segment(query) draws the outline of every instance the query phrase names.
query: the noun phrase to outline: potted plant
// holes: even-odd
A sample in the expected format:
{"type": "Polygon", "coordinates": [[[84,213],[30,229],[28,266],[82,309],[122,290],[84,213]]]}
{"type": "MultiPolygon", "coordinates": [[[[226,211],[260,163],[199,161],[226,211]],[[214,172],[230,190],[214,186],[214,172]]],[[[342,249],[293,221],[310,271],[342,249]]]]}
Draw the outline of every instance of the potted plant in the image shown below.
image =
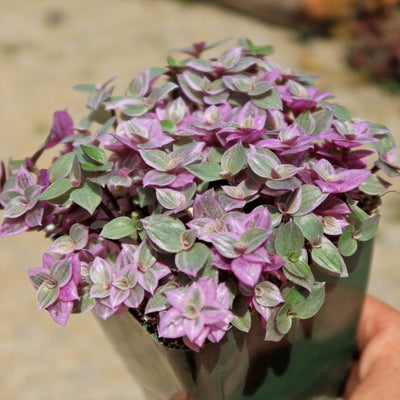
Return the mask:
{"type": "Polygon", "coordinates": [[[189,56],[181,61],[169,55],[167,67],[146,69],[130,82],[124,95],[114,96],[111,80],[102,85],[77,85],[74,89],[88,93],[88,115],[76,124],[66,111],[56,111],[49,136],[32,157],[10,162],[7,174],[2,163],[0,203],[4,211],[0,233],[3,237],[41,229],[52,241],[40,267],[27,270],[40,309],[46,309],[57,323],[65,326],[71,314],[93,310],[103,321],[104,328],[118,345],[133,373],[142,380],[147,399],[168,399],[180,392],[202,399],[308,398],[319,394],[338,395],[354,349],[356,326],[367,278],[372,239],[378,227],[380,197],[390,185],[386,177],[398,174],[393,138],[385,126],[351,117],[350,111],[332,101],[329,93],[319,91],[310,75],[291,73],[265,57],[272,53],[272,46],[257,46],[248,40],[240,40],[237,46],[223,52],[218,58],[201,59],[202,51],[214,46],[201,42],[179,50],[189,56]],[[38,167],[41,154],[56,146],[60,149],[48,168],[38,167]]]}

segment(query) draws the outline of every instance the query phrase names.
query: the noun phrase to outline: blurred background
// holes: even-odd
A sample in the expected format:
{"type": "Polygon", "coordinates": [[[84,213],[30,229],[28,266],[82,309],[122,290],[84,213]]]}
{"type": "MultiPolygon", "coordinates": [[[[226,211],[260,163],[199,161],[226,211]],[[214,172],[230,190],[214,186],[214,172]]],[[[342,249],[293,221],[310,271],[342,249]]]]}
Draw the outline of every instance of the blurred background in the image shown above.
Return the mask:
{"type": "MultiPolygon", "coordinates": [[[[119,75],[116,92],[123,90],[132,77],[149,66],[164,66],[167,51],[199,41],[213,42],[229,37],[234,39],[224,46],[233,46],[238,38],[247,37],[257,45],[272,44],[276,48],[272,60],[295,71],[303,71],[323,77],[319,82],[320,88],[334,93],[338,102],[352,110],[354,116],[371,120],[388,126],[400,144],[400,22],[398,0],[325,0],[218,0],[212,1],[132,0],[0,0],[0,160],[18,159],[32,154],[47,135],[51,126],[53,112],[67,108],[76,123],[84,114],[85,95],[71,89],[76,83],[102,83],[112,76],[119,75]]],[[[25,234],[0,240],[0,400],[145,400],[100,329],[93,315],[72,316],[66,328],[58,327],[46,313],[37,311],[34,291],[27,280],[25,269],[41,265],[41,256],[50,244],[39,234],[25,234]]],[[[400,310],[400,265],[399,260],[400,194],[390,193],[383,197],[384,211],[376,244],[368,292],[385,301],[400,310]]],[[[398,180],[395,189],[399,190],[398,180]]]]}

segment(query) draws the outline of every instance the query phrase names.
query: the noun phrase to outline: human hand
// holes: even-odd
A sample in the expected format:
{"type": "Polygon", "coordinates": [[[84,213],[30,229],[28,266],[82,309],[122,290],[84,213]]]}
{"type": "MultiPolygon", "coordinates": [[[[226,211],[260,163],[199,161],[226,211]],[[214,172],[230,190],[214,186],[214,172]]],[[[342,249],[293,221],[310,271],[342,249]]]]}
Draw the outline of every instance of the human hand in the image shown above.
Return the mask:
{"type": "Polygon", "coordinates": [[[400,398],[400,313],[384,303],[368,295],[365,300],[360,320],[357,341],[357,347],[360,355],[357,361],[354,362],[345,390],[343,400],[396,400],[400,398]]]}

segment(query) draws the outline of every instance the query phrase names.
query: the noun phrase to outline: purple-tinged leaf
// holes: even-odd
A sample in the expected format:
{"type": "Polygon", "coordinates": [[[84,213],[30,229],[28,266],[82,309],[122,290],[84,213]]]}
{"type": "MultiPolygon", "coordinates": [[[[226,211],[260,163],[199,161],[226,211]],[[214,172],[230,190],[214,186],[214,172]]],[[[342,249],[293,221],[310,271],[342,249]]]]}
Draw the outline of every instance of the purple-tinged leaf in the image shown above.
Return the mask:
{"type": "Polygon", "coordinates": [[[153,104],[160,102],[166,98],[170,92],[174,91],[179,86],[172,82],[166,82],[160,87],[154,89],[151,94],[150,98],[153,104]]]}
{"type": "Polygon", "coordinates": [[[69,259],[63,259],[65,260],[60,260],[55,263],[54,264],[51,268],[50,271],[50,278],[54,279],[57,283],[57,284],[60,288],[64,286],[71,280],[72,274],[72,267],[71,260],[69,259]]]}
{"type": "Polygon", "coordinates": [[[253,57],[246,57],[242,58],[236,63],[234,67],[230,68],[229,72],[240,72],[244,71],[250,67],[258,62],[257,58],[253,57]]]}
{"type": "Polygon", "coordinates": [[[105,284],[106,283],[111,284],[113,273],[111,265],[109,264],[103,259],[99,257],[96,257],[90,269],[90,276],[91,280],[95,283],[101,284],[105,284]]]}
{"type": "MultiPolygon", "coordinates": [[[[145,188],[151,186],[149,187],[160,186],[167,186],[171,184],[176,178],[176,176],[172,173],[165,172],[154,170],[149,170],[151,171],[147,172],[143,179],[143,184],[145,188]]],[[[144,203],[143,206],[145,205],[144,203]]]]}
{"type": "Polygon", "coordinates": [[[281,294],[279,289],[276,285],[271,282],[267,281],[263,281],[256,285],[254,289],[254,293],[256,302],[263,306],[268,307],[272,307],[284,302],[284,300],[281,294]]]}
{"type": "Polygon", "coordinates": [[[262,270],[262,264],[260,263],[251,262],[244,260],[241,258],[237,258],[232,261],[232,271],[239,281],[248,286],[252,287],[257,284],[257,283],[260,278],[262,270]]]}
{"type": "Polygon", "coordinates": [[[203,86],[203,80],[202,75],[194,72],[189,71],[185,71],[182,75],[186,82],[190,87],[192,89],[196,91],[200,91],[201,93],[203,86]]]}
{"type": "Polygon", "coordinates": [[[139,307],[142,302],[144,298],[144,290],[141,286],[137,285],[134,288],[130,289],[129,293],[129,297],[125,300],[124,304],[129,307],[131,308],[135,308],[139,307]]]}
{"type": "Polygon", "coordinates": [[[238,242],[238,238],[234,234],[228,233],[219,233],[212,236],[211,239],[212,243],[215,247],[218,252],[225,257],[230,258],[235,258],[240,256],[241,252],[235,248],[236,243],[238,242]]]}
{"type": "Polygon", "coordinates": [[[72,135],[73,135],[73,120],[66,111],[55,111],[53,118],[53,123],[46,146],[47,149],[53,147],[66,137],[72,135]]]}
{"type": "Polygon", "coordinates": [[[82,224],[76,223],[76,224],[72,225],[69,232],[72,240],[75,242],[77,251],[78,250],[82,249],[86,246],[88,239],[88,228],[82,224]]]}
{"type": "Polygon", "coordinates": [[[14,191],[16,190],[6,190],[0,193],[0,204],[1,204],[3,208],[5,208],[9,202],[13,199],[17,197],[22,196],[23,192],[22,190],[14,191]]]}
{"type": "Polygon", "coordinates": [[[230,95],[226,92],[222,92],[217,94],[213,94],[205,95],[204,98],[204,103],[208,105],[217,105],[222,104],[226,102],[229,96],[230,95]]]}
{"type": "Polygon", "coordinates": [[[179,165],[185,166],[191,164],[197,160],[201,157],[201,153],[206,144],[198,142],[191,143],[174,147],[174,151],[170,155],[171,160],[179,160],[179,165]]]}
{"type": "Polygon", "coordinates": [[[181,122],[185,115],[187,110],[187,107],[184,101],[181,97],[178,97],[178,98],[168,105],[165,114],[166,119],[171,121],[175,124],[179,124],[181,122]]]}
{"type": "Polygon", "coordinates": [[[193,102],[198,104],[202,104],[203,103],[202,94],[201,92],[193,90],[186,81],[186,80],[183,75],[178,75],[177,78],[182,91],[187,98],[193,102]]]}
{"type": "Polygon", "coordinates": [[[30,228],[42,225],[42,221],[44,213],[44,206],[42,205],[37,205],[32,209],[27,212],[25,216],[25,221],[26,225],[30,228]]]}
{"type": "Polygon", "coordinates": [[[264,178],[269,178],[271,175],[271,170],[279,165],[280,161],[274,153],[267,149],[261,148],[257,148],[251,145],[250,148],[251,149],[249,153],[247,153],[248,164],[251,170],[257,175],[264,178]]]}
{"type": "Polygon", "coordinates": [[[20,217],[15,219],[5,218],[0,229],[0,236],[2,237],[6,237],[16,235],[24,232],[28,230],[29,226],[25,223],[25,218],[26,217],[22,216],[20,217]]]}
{"type": "Polygon", "coordinates": [[[164,208],[169,209],[174,209],[182,206],[186,203],[186,199],[184,195],[180,192],[175,190],[166,188],[167,189],[156,189],[156,196],[158,201],[164,208]]]}
{"type": "Polygon", "coordinates": [[[152,167],[159,171],[164,171],[168,170],[169,163],[170,159],[168,155],[164,152],[160,150],[140,150],[139,152],[144,162],[151,167],[152,167]]]}
{"type": "Polygon", "coordinates": [[[35,185],[35,181],[31,173],[29,173],[27,169],[23,166],[21,165],[19,168],[15,178],[15,184],[14,188],[17,189],[24,190],[29,187],[35,185]]]}
{"type": "Polygon", "coordinates": [[[193,218],[201,218],[220,219],[225,213],[224,209],[218,201],[218,200],[211,196],[206,194],[201,195],[197,195],[195,199],[193,210],[193,218]]]}
{"type": "Polygon", "coordinates": [[[185,231],[180,235],[180,241],[184,250],[188,250],[189,249],[193,246],[197,236],[197,231],[194,229],[190,229],[185,231]]]}
{"type": "Polygon", "coordinates": [[[17,218],[23,215],[27,210],[28,202],[27,204],[27,199],[23,196],[17,196],[12,199],[12,200],[8,202],[7,206],[5,208],[3,215],[6,218],[13,218],[11,219],[17,218]]]}
{"type": "Polygon", "coordinates": [[[202,72],[207,73],[213,72],[214,70],[210,61],[205,59],[193,59],[186,63],[186,67],[202,72]]]}
{"type": "Polygon", "coordinates": [[[234,67],[239,61],[241,57],[242,51],[242,47],[237,47],[235,48],[229,49],[223,52],[218,58],[218,62],[222,64],[225,69],[227,70],[234,67]]]}
{"type": "Polygon", "coordinates": [[[41,310],[47,308],[55,302],[56,302],[60,291],[60,288],[56,285],[51,285],[47,281],[47,280],[42,283],[37,292],[36,295],[37,304],[40,311],[41,310]]]}
{"type": "Polygon", "coordinates": [[[74,252],[76,248],[76,244],[75,244],[74,240],[72,240],[70,236],[66,235],[63,235],[54,240],[48,250],[48,253],[55,254],[68,254],[74,252]]]}
{"type": "Polygon", "coordinates": [[[246,230],[240,238],[240,243],[243,244],[246,249],[243,254],[247,254],[251,253],[260,246],[269,238],[270,232],[262,228],[257,227],[253,227],[246,230]]]}
{"type": "Polygon", "coordinates": [[[58,301],[49,306],[47,309],[52,319],[58,324],[62,326],[66,326],[68,320],[73,308],[73,302],[71,301],[66,301],[58,300],[58,301]]]}
{"type": "Polygon", "coordinates": [[[221,166],[223,170],[228,172],[232,175],[236,175],[239,172],[245,167],[247,163],[247,159],[245,150],[242,144],[240,142],[225,151],[221,159],[221,166]]]}

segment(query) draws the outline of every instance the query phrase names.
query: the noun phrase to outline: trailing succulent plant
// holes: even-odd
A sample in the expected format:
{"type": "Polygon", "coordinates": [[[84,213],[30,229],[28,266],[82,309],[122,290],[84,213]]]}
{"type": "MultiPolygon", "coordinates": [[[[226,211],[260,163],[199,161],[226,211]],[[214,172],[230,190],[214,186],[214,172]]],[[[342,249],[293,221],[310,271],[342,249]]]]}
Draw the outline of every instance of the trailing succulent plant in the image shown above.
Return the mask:
{"type": "Polygon", "coordinates": [[[31,230],[42,230],[52,241],[40,267],[28,270],[29,279],[36,290],[38,309],[46,309],[57,323],[65,325],[71,313],[93,310],[102,319],[130,310],[138,316],[155,321],[159,338],[181,340],[190,348],[198,350],[208,341],[219,342],[231,326],[249,332],[252,318],[260,318],[265,326],[265,340],[279,341],[290,329],[293,318],[308,318],[314,315],[324,302],[324,282],[314,279],[315,268],[338,277],[347,277],[345,257],[355,253],[359,241],[368,241],[375,235],[379,219],[377,208],[380,196],[390,185],[384,176],[398,175],[393,138],[386,127],[356,118],[346,108],[331,101],[329,93],[319,91],[309,75],[293,73],[266,59],[272,51],[271,46],[256,46],[248,40],[240,40],[238,46],[223,52],[218,58],[204,59],[200,57],[203,51],[213,46],[201,42],[180,50],[189,56],[182,61],[169,56],[166,68],[148,68],[130,82],[124,95],[114,96],[111,81],[101,85],[77,85],[74,89],[88,93],[87,104],[90,113],[76,125],[66,111],[57,111],[47,140],[32,157],[10,163],[8,178],[2,163],[0,203],[4,209],[1,236],[5,237],[31,230]],[[48,169],[39,169],[37,162],[42,153],[56,146],[61,150],[48,169]]]}

